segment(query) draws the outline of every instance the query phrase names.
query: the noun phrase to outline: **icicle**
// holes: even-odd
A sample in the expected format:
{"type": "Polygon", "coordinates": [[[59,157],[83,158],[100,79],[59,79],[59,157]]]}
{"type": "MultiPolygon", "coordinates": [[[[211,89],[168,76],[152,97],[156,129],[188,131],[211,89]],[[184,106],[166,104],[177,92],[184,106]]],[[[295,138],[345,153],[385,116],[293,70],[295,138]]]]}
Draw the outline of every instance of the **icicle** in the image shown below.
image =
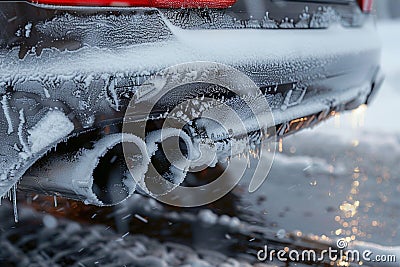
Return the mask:
{"type": "Polygon", "coordinates": [[[365,113],[367,109],[367,106],[365,105],[361,105],[356,109],[352,111],[351,122],[352,120],[352,126],[354,129],[361,128],[364,126],[365,117],[365,113]]]}
{"type": "Polygon", "coordinates": [[[57,200],[57,196],[52,197],[54,198],[54,206],[56,209],[58,205],[57,200]]]}
{"type": "Polygon", "coordinates": [[[13,197],[13,201],[14,217],[15,223],[18,223],[18,217],[17,200],[16,185],[14,185],[13,188],[13,193],[12,191],[13,197]]]}

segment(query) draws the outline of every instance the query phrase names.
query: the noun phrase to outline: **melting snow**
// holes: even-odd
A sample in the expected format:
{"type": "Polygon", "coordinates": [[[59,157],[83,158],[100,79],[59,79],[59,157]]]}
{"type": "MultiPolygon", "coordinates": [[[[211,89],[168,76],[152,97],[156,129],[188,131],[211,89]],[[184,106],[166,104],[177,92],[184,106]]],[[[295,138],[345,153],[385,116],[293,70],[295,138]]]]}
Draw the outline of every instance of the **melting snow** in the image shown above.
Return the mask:
{"type": "Polygon", "coordinates": [[[29,38],[31,33],[32,27],[33,26],[31,22],[29,22],[25,27],[25,37],[28,38],[29,38]]]}
{"type": "Polygon", "coordinates": [[[8,127],[7,134],[11,134],[13,132],[13,128],[12,121],[10,117],[9,105],[7,100],[7,96],[5,95],[3,95],[3,97],[1,101],[2,106],[3,110],[4,113],[8,124],[8,127]]]}
{"type": "Polygon", "coordinates": [[[31,153],[35,153],[39,152],[43,149],[52,144],[65,137],[74,130],[74,125],[68,118],[64,113],[58,110],[51,110],[32,128],[28,130],[29,135],[28,140],[31,145],[31,153]]]}

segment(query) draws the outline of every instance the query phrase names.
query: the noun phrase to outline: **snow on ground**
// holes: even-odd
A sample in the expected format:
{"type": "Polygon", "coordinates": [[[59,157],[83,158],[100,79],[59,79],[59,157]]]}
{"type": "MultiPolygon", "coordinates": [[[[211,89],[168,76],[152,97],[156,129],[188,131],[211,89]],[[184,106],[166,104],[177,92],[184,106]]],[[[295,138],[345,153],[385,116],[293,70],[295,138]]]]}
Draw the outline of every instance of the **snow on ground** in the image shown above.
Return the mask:
{"type": "MultiPolygon", "coordinates": [[[[252,267],[248,263],[229,257],[215,251],[207,250],[197,251],[185,245],[171,242],[161,243],[155,239],[150,238],[143,235],[130,233],[118,234],[105,225],[86,225],[76,222],[59,219],[50,215],[39,214],[28,209],[23,209],[21,213],[21,222],[16,231],[7,231],[0,235],[0,260],[1,266],[52,266],[56,267],[67,266],[104,266],[115,267],[120,266],[143,267],[161,267],[176,266],[211,267],[215,266],[234,267],[252,267]]],[[[4,219],[0,222],[1,229],[14,228],[14,222],[7,219],[4,209],[0,209],[0,213],[4,219]]]]}

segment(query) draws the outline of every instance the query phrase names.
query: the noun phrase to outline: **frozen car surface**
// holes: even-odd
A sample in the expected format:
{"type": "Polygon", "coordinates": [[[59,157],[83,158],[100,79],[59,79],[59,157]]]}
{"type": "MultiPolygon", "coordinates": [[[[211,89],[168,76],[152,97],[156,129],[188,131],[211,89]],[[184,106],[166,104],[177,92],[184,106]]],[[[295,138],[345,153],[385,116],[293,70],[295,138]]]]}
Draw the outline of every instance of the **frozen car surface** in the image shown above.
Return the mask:
{"type": "MultiPolygon", "coordinates": [[[[176,90],[165,94],[147,114],[134,114],[137,121],[146,120],[146,139],[128,138],[142,154],[152,146],[149,142],[158,138],[150,133],[159,129],[165,114],[185,100],[206,97],[224,102],[235,97],[227,89],[207,81],[208,75],[218,76],[218,66],[227,66],[241,73],[257,86],[261,95],[265,96],[274,118],[274,133],[280,136],[314,125],[338,111],[354,109],[363,104],[368,104],[383,79],[379,71],[380,47],[368,1],[342,0],[297,1],[293,0],[182,1],[150,1],[146,4],[130,1],[123,2],[123,6],[108,6],[110,2],[52,1],[37,2],[0,2],[0,87],[2,112],[0,112],[0,197],[11,192],[15,199],[16,184],[26,175],[19,188],[36,192],[61,195],[98,205],[110,205],[118,203],[130,196],[136,187],[125,168],[120,143],[123,118],[131,99],[145,100],[148,92],[156,91],[161,93],[164,85],[175,78],[179,81],[176,90]],[[184,63],[190,66],[187,73],[162,72],[163,70],[184,63]],[[202,77],[201,82],[194,82],[193,77],[202,77]],[[201,68],[197,70],[195,62],[201,62],[201,68]]],[[[141,159],[138,165],[146,165],[151,160],[160,160],[160,170],[172,183],[182,183],[181,177],[162,161],[162,154],[152,151],[154,157],[141,159]]],[[[193,137],[188,130],[180,141],[188,145],[193,137]]],[[[208,138],[216,142],[228,142],[212,134],[208,138]]],[[[145,176],[146,170],[139,168],[136,173],[145,176]]],[[[235,110],[241,110],[240,102],[232,105],[235,110]]],[[[236,81],[237,77],[228,77],[226,81],[236,81]]],[[[256,136],[257,128],[248,131],[256,136]]]]}

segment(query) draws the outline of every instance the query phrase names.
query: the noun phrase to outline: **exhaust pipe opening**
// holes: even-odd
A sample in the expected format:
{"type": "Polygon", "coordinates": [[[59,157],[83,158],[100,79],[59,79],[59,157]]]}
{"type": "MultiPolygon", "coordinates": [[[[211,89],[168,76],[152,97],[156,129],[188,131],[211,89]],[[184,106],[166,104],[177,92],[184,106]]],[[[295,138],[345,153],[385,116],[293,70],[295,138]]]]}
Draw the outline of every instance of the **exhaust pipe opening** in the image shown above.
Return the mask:
{"type": "Polygon", "coordinates": [[[98,200],[107,205],[114,205],[121,202],[133,194],[136,187],[136,183],[134,179],[130,174],[126,166],[123,154],[123,149],[121,144],[118,144],[107,151],[106,154],[101,157],[93,172],[93,182],[92,189],[98,200]]]}
{"type": "Polygon", "coordinates": [[[190,161],[193,157],[193,146],[192,139],[182,130],[170,128],[153,132],[147,136],[146,141],[148,146],[151,163],[144,184],[145,189],[152,195],[159,196],[170,192],[184,181],[190,166],[190,161]]]}
{"type": "Polygon", "coordinates": [[[178,182],[173,176],[174,167],[180,167],[179,165],[183,167],[181,163],[183,163],[179,157],[181,154],[184,158],[188,159],[189,152],[188,144],[186,144],[184,140],[180,137],[172,136],[167,138],[156,144],[157,146],[157,150],[151,158],[152,163],[160,174],[171,183],[175,183],[178,182]],[[164,149],[173,147],[177,142],[179,146],[174,149],[169,150],[167,155],[164,149]],[[174,166],[177,164],[178,166],[174,166]]]}
{"type": "Polygon", "coordinates": [[[100,206],[110,206],[118,204],[130,197],[135,192],[137,181],[142,180],[147,171],[150,160],[147,151],[147,147],[144,141],[139,137],[129,134],[113,134],[104,137],[94,143],[94,145],[87,148],[79,147],[75,152],[53,153],[48,155],[40,164],[36,164],[26,173],[21,181],[19,188],[25,191],[49,195],[55,195],[80,201],[89,204],[100,206]],[[128,158],[124,158],[124,151],[130,153],[128,158]]]}

